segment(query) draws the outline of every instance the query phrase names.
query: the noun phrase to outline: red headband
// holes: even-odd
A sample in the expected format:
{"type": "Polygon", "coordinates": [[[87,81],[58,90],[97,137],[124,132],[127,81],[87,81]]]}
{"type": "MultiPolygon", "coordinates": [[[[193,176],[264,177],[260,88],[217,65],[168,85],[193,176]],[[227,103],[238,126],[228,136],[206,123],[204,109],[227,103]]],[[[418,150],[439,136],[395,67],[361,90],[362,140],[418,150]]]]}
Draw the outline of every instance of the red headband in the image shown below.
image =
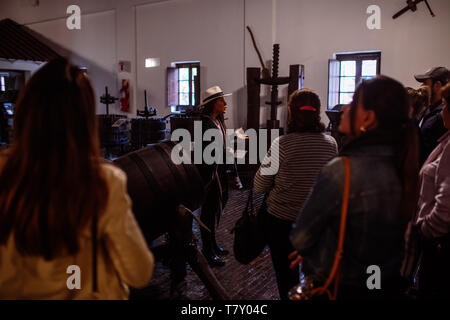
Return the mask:
{"type": "Polygon", "coordinates": [[[298,109],[302,110],[315,111],[316,111],[316,108],[315,108],[311,106],[302,106],[298,109]]]}

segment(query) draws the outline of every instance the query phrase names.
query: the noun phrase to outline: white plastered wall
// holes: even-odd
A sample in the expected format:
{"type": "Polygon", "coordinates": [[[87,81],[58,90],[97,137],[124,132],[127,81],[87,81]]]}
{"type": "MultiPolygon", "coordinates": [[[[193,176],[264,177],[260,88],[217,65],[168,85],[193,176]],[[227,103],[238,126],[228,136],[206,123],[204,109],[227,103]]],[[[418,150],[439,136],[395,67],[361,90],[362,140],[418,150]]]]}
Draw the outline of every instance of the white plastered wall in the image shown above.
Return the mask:
{"type": "MultiPolygon", "coordinates": [[[[110,84],[118,95],[119,80],[127,76],[131,81],[134,98],[130,116],[134,116],[137,108],[141,109],[144,104],[143,90],[148,90],[150,105],[157,107],[161,116],[170,113],[166,106],[165,69],[171,62],[180,61],[199,60],[202,66],[201,85],[202,90],[217,83],[226,91],[233,92],[227,113],[229,127],[246,126],[246,114],[245,68],[261,66],[245,27],[249,25],[252,29],[264,60],[272,59],[272,43],[280,43],[280,76],[287,76],[289,64],[304,64],[306,69],[305,85],[318,93],[325,107],[327,99],[327,62],[335,53],[353,51],[381,50],[381,72],[397,79],[407,86],[418,86],[412,75],[425,71],[429,67],[442,65],[450,68],[450,0],[431,0],[430,4],[437,17],[431,18],[424,3],[419,4],[417,12],[409,11],[394,21],[391,16],[406,4],[404,0],[177,0],[170,1],[106,0],[40,0],[40,7],[32,7],[29,0],[0,0],[0,18],[8,17],[20,23],[26,24],[102,68],[98,75],[93,75],[98,95],[103,94],[105,84],[110,84]],[[78,4],[82,11],[82,31],[58,30],[64,20],[66,7],[72,4],[78,4]],[[365,12],[369,5],[378,5],[381,10],[381,30],[369,30],[365,24],[369,15],[365,12]],[[118,74],[118,60],[132,61],[131,73],[118,74]],[[144,69],[144,58],[160,58],[160,68],[144,69]]],[[[281,100],[286,101],[286,87],[279,89],[281,100]]],[[[281,105],[278,117],[284,119],[285,106],[281,105]]],[[[261,123],[265,122],[267,114],[262,108],[261,123]]],[[[268,89],[264,88],[261,95],[268,94],[268,89]]],[[[103,106],[99,106],[99,114],[104,112],[103,106]]],[[[118,113],[118,104],[111,110],[118,113]]],[[[262,106],[268,97],[262,96],[262,106]]]]}

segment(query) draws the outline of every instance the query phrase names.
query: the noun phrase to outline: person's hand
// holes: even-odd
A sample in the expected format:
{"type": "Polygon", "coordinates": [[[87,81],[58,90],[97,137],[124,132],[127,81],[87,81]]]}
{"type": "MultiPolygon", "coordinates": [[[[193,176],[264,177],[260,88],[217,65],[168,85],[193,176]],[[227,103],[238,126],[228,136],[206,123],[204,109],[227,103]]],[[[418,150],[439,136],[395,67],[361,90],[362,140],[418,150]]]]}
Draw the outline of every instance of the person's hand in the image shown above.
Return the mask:
{"type": "Polygon", "coordinates": [[[293,252],[289,254],[288,258],[289,260],[293,260],[290,265],[290,269],[294,269],[295,268],[301,263],[303,259],[298,252],[299,251],[293,251],[293,252]]]}
{"type": "Polygon", "coordinates": [[[246,134],[245,133],[242,127],[236,130],[235,131],[236,136],[240,139],[245,140],[249,139],[248,135],[246,134]]]}

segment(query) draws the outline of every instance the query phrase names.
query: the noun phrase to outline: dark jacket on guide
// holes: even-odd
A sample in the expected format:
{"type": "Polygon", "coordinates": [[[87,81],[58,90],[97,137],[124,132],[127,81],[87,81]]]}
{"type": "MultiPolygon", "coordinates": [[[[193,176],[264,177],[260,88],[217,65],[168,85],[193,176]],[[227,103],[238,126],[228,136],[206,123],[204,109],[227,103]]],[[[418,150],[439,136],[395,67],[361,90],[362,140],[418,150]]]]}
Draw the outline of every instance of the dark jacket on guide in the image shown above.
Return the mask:
{"type": "MultiPolygon", "coordinates": [[[[226,148],[225,150],[226,144],[224,139],[222,148],[223,152],[222,160],[223,158],[223,163],[216,164],[218,163],[209,164],[205,163],[204,159],[202,157],[202,164],[198,164],[197,167],[199,171],[209,190],[215,190],[216,194],[219,189],[219,181],[220,183],[220,189],[222,189],[222,207],[225,207],[228,197],[228,188],[226,170],[226,148]],[[217,169],[217,177],[215,174],[217,169]]],[[[207,130],[212,129],[218,129],[216,125],[213,121],[209,116],[204,115],[201,117],[202,125],[202,136],[207,130]]],[[[202,153],[208,145],[215,142],[213,138],[213,141],[202,141],[202,153]]],[[[212,152],[212,156],[215,157],[215,152],[212,152]]],[[[217,193],[217,198],[218,200],[219,195],[217,193]]]]}

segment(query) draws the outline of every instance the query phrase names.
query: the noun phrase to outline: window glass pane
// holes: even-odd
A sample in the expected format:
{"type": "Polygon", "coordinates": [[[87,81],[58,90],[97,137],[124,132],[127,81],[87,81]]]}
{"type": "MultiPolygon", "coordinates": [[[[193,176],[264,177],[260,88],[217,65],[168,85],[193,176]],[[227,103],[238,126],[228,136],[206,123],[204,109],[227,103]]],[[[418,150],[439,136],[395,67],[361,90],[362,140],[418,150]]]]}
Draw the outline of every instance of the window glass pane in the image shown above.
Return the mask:
{"type": "Polygon", "coordinates": [[[192,97],[192,105],[195,106],[196,104],[195,99],[195,95],[193,92],[192,97]]]}
{"type": "Polygon", "coordinates": [[[189,94],[187,93],[181,93],[180,91],[179,96],[179,105],[189,105],[189,94]]]}
{"type": "Polygon", "coordinates": [[[179,81],[179,92],[182,93],[189,93],[189,81],[179,81]]]}
{"type": "Polygon", "coordinates": [[[343,92],[354,92],[355,90],[355,77],[341,77],[340,80],[340,91],[343,92]]]}
{"type": "Polygon", "coordinates": [[[179,71],[179,80],[189,80],[189,68],[180,68],[179,71]]]}
{"type": "Polygon", "coordinates": [[[340,93],[340,97],[339,102],[341,104],[347,104],[351,103],[353,97],[353,93],[340,93]]]}
{"type": "Polygon", "coordinates": [[[194,77],[197,76],[197,68],[192,68],[192,80],[194,80],[194,77]]]}
{"type": "Polygon", "coordinates": [[[356,61],[341,61],[341,70],[340,75],[343,76],[356,76],[356,61]]]}
{"type": "Polygon", "coordinates": [[[377,60],[363,60],[362,63],[362,76],[376,76],[377,72],[377,60]]]}

